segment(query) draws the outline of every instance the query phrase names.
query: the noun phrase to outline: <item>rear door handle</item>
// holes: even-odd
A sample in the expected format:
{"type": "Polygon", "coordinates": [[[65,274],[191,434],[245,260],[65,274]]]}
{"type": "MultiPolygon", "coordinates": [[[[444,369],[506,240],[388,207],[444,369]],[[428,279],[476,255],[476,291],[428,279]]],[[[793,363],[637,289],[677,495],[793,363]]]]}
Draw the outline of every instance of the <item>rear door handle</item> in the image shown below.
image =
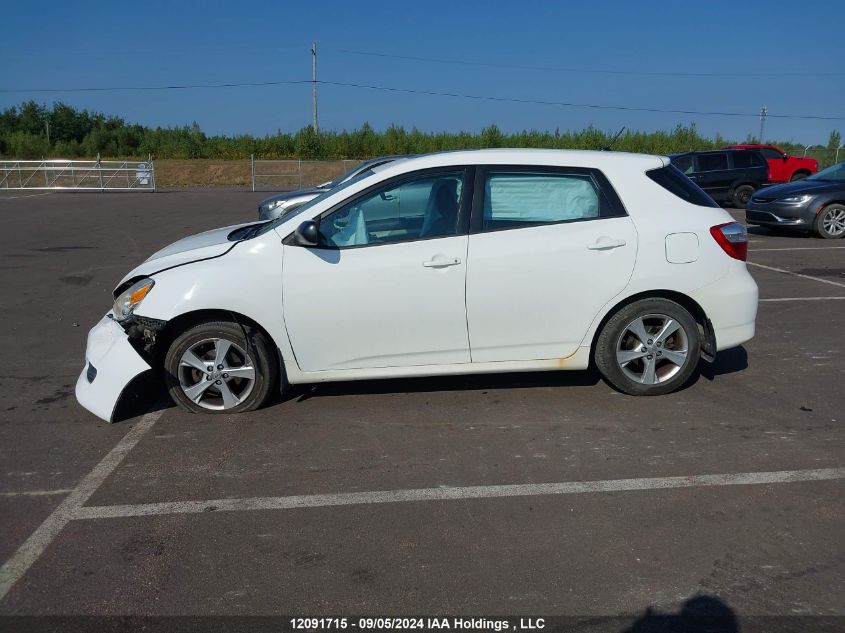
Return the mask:
{"type": "Polygon", "coordinates": [[[457,258],[436,258],[429,261],[423,262],[422,266],[429,268],[443,268],[457,265],[461,264],[461,259],[457,258]]]}
{"type": "Polygon", "coordinates": [[[625,246],[627,241],[620,239],[614,239],[604,236],[599,238],[592,244],[587,247],[590,250],[608,250],[625,246]]]}

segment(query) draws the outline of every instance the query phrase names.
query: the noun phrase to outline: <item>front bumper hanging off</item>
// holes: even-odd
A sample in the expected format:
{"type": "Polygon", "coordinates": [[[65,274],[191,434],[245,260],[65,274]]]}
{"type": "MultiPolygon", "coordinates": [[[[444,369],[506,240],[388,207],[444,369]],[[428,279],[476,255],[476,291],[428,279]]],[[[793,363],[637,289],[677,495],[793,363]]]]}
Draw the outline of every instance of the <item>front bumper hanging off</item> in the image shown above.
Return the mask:
{"type": "Polygon", "coordinates": [[[106,315],[89,331],[86,352],[86,363],[76,383],[75,394],[78,401],[81,405],[105,421],[111,421],[117,403],[126,386],[137,376],[151,368],[129,341],[128,335],[120,325],[112,319],[110,315],[106,315]]]}

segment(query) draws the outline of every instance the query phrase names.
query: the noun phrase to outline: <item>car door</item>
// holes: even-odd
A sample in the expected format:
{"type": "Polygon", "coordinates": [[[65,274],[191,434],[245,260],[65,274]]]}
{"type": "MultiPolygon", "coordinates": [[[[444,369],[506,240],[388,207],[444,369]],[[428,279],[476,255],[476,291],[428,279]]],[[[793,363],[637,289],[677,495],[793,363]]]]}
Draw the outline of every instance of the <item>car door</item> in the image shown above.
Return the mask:
{"type": "Polygon", "coordinates": [[[637,238],[635,227],[606,178],[596,170],[569,168],[537,168],[494,166],[478,169],[469,241],[467,279],[467,314],[472,362],[481,362],[564,358],[574,353],[603,306],[627,286],[636,260],[637,238]]]}
{"type": "Polygon", "coordinates": [[[296,246],[290,237],[285,240],[283,264],[283,307],[285,323],[298,366],[304,371],[312,371],[462,363],[470,362],[465,302],[468,215],[472,188],[471,169],[456,168],[419,172],[377,184],[318,217],[320,239],[317,247],[296,246]]]}
{"type": "Polygon", "coordinates": [[[694,180],[697,184],[715,199],[724,199],[729,196],[735,173],[729,167],[727,152],[710,152],[696,155],[694,172],[696,176],[694,180]]]}

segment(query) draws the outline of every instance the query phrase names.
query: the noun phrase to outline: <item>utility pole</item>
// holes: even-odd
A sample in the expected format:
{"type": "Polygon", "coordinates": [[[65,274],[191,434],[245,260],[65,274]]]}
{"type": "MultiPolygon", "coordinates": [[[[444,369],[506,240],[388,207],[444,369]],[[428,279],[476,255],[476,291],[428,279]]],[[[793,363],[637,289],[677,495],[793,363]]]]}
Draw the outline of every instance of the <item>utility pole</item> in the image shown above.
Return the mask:
{"type": "Polygon", "coordinates": [[[49,146],[50,144],[50,133],[49,120],[45,120],[46,130],[47,145],[49,146]]]}
{"type": "Polygon", "coordinates": [[[317,49],[316,42],[312,42],[311,52],[312,56],[312,99],[313,129],[315,133],[318,132],[318,121],[317,98],[317,49]]]}
{"type": "Polygon", "coordinates": [[[760,111],[760,130],[758,139],[759,143],[764,143],[764,134],[765,122],[767,114],[767,107],[763,106],[760,111]]]}

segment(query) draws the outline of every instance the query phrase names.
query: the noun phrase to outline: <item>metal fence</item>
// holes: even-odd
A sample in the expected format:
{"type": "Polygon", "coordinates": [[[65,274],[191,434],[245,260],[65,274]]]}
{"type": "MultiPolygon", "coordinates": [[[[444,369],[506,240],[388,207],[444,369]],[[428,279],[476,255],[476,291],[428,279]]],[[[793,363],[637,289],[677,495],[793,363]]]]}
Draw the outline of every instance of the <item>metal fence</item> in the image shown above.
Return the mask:
{"type": "Polygon", "coordinates": [[[807,157],[814,158],[819,161],[820,168],[824,168],[833,164],[840,162],[840,160],[845,160],[845,143],[839,147],[833,149],[821,146],[806,146],[800,155],[807,157]]]}
{"type": "Polygon", "coordinates": [[[358,164],[359,160],[318,161],[314,160],[276,160],[256,159],[252,154],[250,158],[251,168],[251,182],[253,191],[275,191],[299,189],[310,186],[314,186],[331,180],[345,173],[358,164]]]}
{"type": "Polygon", "coordinates": [[[69,190],[92,191],[155,191],[155,169],[153,160],[141,161],[100,160],[99,155],[96,160],[66,160],[62,159],[42,160],[0,160],[0,190],[69,190]]]}

